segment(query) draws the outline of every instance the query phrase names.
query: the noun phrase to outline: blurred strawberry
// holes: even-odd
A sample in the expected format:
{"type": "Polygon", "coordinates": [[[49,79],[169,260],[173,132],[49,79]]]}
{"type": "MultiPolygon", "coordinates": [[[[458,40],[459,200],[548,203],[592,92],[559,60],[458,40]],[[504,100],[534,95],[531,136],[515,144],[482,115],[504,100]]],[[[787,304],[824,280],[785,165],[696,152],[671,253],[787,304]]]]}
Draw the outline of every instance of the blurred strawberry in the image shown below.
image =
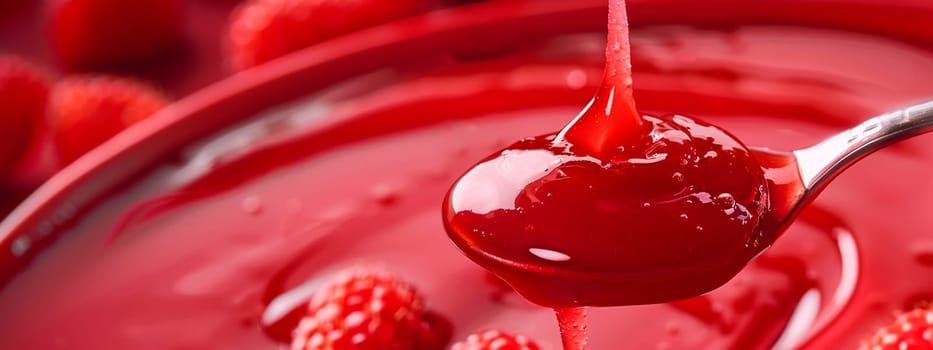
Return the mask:
{"type": "Polygon", "coordinates": [[[181,34],[182,6],[180,0],[52,0],[49,9],[49,23],[51,47],[62,63],[69,67],[76,68],[102,69],[123,68],[151,62],[163,56],[180,42],[181,34]]]}
{"type": "Polygon", "coordinates": [[[443,318],[425,310],[423,299],[413,287],[386,273],[361,270],[356,270],[343,273],[315,293],[308,305],[308,312],[294,331],[291,350],[316,350],[320,349],[343,350],[437,350],[443,348],[450,336],[449,326],[443,318]]]}
{"type": "Polygon", "coordinates": [[[33,130],[33,126],[43,119],[48,93],[48,79],[40,69],[19,58],[8,56],[0,56],[0,109],[0,154],[0,180],[7,178],[13,167],[23,154],[28,145],[33,130]]]}
{"type": "Polygon", "coordinates": [[[286,54],[344,34],[411,15],[421,11],[427,4],[427,0],[397,0],[393,1],[375,0],[250,0],[235,11],[231,18],[227,40],[231,62],[234,70],[242,70],[268,61],[286,54]]]}
{"type": "Polygon", "coordinates": [[[52,88],[48,109],[48,114],[57,150],[61,161],[69,163],[128,127],[151,116],[169,103],[166,97],[151,87],[135,80],[114,77],[99,76],[95,77],[76,77],[62,80],[52,88]]]}
{"type": "Polygon", "coordinates": [[[539,348],[537,344],[522,336],[513,336],[497,330],[490,330],[468,336],[465,340],[452,345],[451,350],[538,350],[539,348]]]}
{"type": "Polygon", "coordinates": [[[914,309],[908,312],[902,314],[891,324],[879,330],[868,342],[863,344],[860,349],[865,350],[929,350],[933,349],[933,306],[925,305],[914,309]]]}

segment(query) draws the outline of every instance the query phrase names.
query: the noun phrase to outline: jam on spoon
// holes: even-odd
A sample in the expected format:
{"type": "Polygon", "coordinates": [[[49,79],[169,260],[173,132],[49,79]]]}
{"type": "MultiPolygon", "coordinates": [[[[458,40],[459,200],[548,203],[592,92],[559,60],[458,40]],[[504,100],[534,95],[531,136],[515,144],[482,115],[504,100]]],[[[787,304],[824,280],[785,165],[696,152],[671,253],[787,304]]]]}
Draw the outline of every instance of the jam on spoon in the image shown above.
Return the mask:
{"type": "Polygon", "coordinates": [[[472,259],[497,274],[530,301],[557,309],[566,348],[585,348],[585,335],[580,330],[585,328],[581,306],[627,305],[663,302],[702,294],[726,282],[774,240],[773,232],[760,231],[761,218],[767,209],[768,195],[764,171],[750,151],[729,133],[706,123],[680,115],[643,116],[637,111],[633,97],[627,16],[623,0],[611,0],[609,6],[607,57],[603,83],[590,104],[571,123],[558,133],[524,139],[484,160],[464,175],[449,193],[444,207],[445,225],[452,240],[472,259]]]}
{"type": "Polygon", "coordinates": [[[774,239],[758,230],[768,202],[764,172],[749,150],[728,133],[709,124],[679,115],[642,116],[636,110],[632,94],[627,22],[624,3],[620,0],[610,2],[607,60],[603,84],[588,107],[559,133],[527,138],[484,160],[460,178],[449,193],[444,208],[445,224],[451,238],[466,254],[510,283],[515,289],[533,302],[557,308],[657,303],[701,294],[725,282],[774,239]]]}
{"type": "Polygon", "coordinates": [[[607,63],[602,86],[586,109],[559,133],[527,138],[482,161],[459,180],[448,194],[444,208],[445,224],[451,238],[466,254],[510,283],[516,290],[535,303],[559,308],[657,303],[701,294],[725,282],[775,238],[758,228],[769,201],[764,171],[750,151],[726,131],[697,120],[678,115],[642,116],[636,111],[632,92],[627,23],[624,3],[620,0],[610,1],[607,63]]]}
{"type": "Polygon", "coordinates": [[[883,128],[870,121],[830,140],[830,147],[822,144],[792,153],[748,148],[725,130],[695,119],[678,115],[649,116],[638,113],[633,98],[626,15],[622,0],[610,0],[606,68],[603,83],[590,104],[561,132],[524,139],[480,162],[457,181],[444,200],[444,224],[451,239],[469,258],[498,275],[530,301],[557,309],[565,350],[586,348],[584,306],[613,306],[667,302],[703,294],[727,282],[753,258],[768,248],[801,208],[840,170],[885,143],[929,130],[933,118],[933,106],[920,106],[926,124],[908,123],[911,109],[900,111],[906,118],[881,117],[897,137],[886,138],[875,135],[883,128]],[[847,157],[825,156],[827,147],[834,151],[847,157]],[[871,149],[858,148],[860,143],[868,144],[871,149]]]}

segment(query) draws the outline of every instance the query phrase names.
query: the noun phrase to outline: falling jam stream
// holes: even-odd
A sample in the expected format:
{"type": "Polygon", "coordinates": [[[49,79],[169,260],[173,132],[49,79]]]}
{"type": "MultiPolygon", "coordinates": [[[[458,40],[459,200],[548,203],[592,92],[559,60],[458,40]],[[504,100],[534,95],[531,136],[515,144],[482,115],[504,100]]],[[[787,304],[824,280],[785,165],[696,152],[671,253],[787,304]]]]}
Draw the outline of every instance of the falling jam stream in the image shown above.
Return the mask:
{"type": "MultiPolygon", "coordinates": [[[[502,175],[497,170],[504,167],[520,169],[535,168],[507,158],[511,152],[522,152],[519,157],[535,154],[537,158],[544,159],[558,167],[570,158],[586,157],[610,164],[624,157],[644,155],[644,165],[664,160],[665,156],[651,158],[652,143],[662,149],[667,132],[678,132],[673,124],[686,128],[687,137],[695,136],[696,132],[688,129],[699,124],[686,118],[670,120],[653,119],[647,122],[636,108],[634,99],[629,28],[624,0],[610,0],[608,8],[608,31],[606,49],[606,61],[601,84],[594,97],[582,112],[556,135],[543,137],[540,141],[514,145],[493,158],[491,168],[480,163],[474,172],[479,174],[480,181],[462,180],[456,184],[449,198],[453,214],[445,213],[449,225],[448,230],[456,242],[463,232],[485,232],[484,221],[490,221],[492,231],[507,232],[513,229],[498,223],[499,218],[471,220],[462,217],[459,212],[483,212],[472,207],[461,205],[462,193],[483,193],[483,182],[510,182],[515,178],[522,182],[523,175],[502,175]],[[666,135],[659,140],[652,140],[651,133],[661,133],[666,135]],[[458,191],[457,186],[473,189],[458,191]]],[[[576,298],[572,290],[562,297],[543,296],[533,301],[555,307],[563,348],[567,350],[583,350],[587,348],[587,327],[586,306],[617,303],[621,305],[651,302],[640,297],[627,297],[576,298]]],[[[582,184],[592,190],[595,183],[612,189],[615,175],[607,175],[598,168],[566,176],[582,179],[582,184]]],[[[546,260],[557,262],[572,260],[574,256],[550,249],[530,248],[529,252],[546,260]]],[[[737,207],[732,193],[724,192],[717,197],[725,210],[748,210],[741,206],[737,207]]],[[[555,282],[533,283],[531,288],[525,286],[523,295],[552,293],[547,291],[555,282]]],[[[528,214],[528,218],[520,218],[526,214],[519,210],[519,221],[528,222],[527,226],[554,226],[546,219],[534,218],[534,214],[528,214]]],[[[485,265],[514,285],[524,277],[503,275],[497,261],[485,265]]],[[[682,173],[675,170],[672,175],[677,182],[684,182],[682,173]]],[[[519,192],[539,192],[532,183],[519,192]]],[[[608,202],[604,199],[593,199],[584,195],[583,202],[608,202]]],[[[481,199],[469,200],[482,206],[491,201],[481,199]]],[[[566,194],[566,201],[581,200],[573,194],[566,194]]],[[[675,149],[671,154],[681,157],[683,149],[675,149]]],[[[745,222],[757,213],[750,213],[740,219],[745,222]]],[[[689,164],[688,156],[681,160],[680,167],[689,164]]],[[[553,215],[560,216],[567,210],[553,210],[553,215]]],[[[574,232],[556,232],[556,236],[567,236],[574,232]]],[[[473,237],[465,237],[466,245],[472,245],[473,237]]],[[[602,255],[596,251],[588,251],[582,255],[602,255]]],[[[536,269],[534,265],[525,264],[521,269],[536,269]]],[[[562,248],[560,244],[551,239],[553,248],[562,248]]],[[[704,286],[685,290],[702,290],[711,288],[704,286]]],[[[613,292],[611,288],[596,293],[609,294],[613,292]]],[[[580,287],[586,289],[601,289],[597,286],[580,287]]],[[[650,202],[645,202],[644,209],[650,209],[650,202]]],[[[639,291],[632,291],[628,294],[646,294],[639,291]]],[[[558,177],[562,177],[563,170],[557,170],[558,177]]],[[[759,170],[754,164],[751,174],[759,170]]],[[[496,253],[481,251],[479,255],[496,253]]],[[[574,217],[566,221],[581,221],[574,217]]],[[[516,242],[504,242],[503,245],[511,245],[516,242]]],[[[625,162],[638,163],[628,158],[625,162]]],[[[463,179],[473,178],[469,173],[463,179]]],[[[698,224],[695,230],[704,230],[698,224]]],[[[757,203],[762,199],[758,192],[757,203]]],[[[635,230],[643,224],[636,223],[635,230]]],[[[506,203],[500,209],[508,209],[506,203]]],[[[582,193],[587,188],[579,188],[582,193]]]]}
{"type": "MultiPolygon", "coordinates": [[[[624,0],[609,0],[608,13],[608,26],[606,54],[606,63],[601,86],[587,108],[558,135],[558,139],[564,139],[576,145],[582,146],[595,153],[601,153],[606,148],[625,140],[640,137],[643,129],[644,122],[635,105],[632,74],[631,51],[628,17],[624,0]]],[[[587,320],[585,307],[555,308],[562,341],[562,345],[565,350],[583,350],[587,348],[587,320]]]]}
{"type": "Polygon", "coordinates": [[[776,224],[801,191],[793,157],[785,153],[749,149],[729,133],[713,125],[681,115],[642,116],[635,106],[627,15],[623,0],[610,0],[606,60],[601,85],[586,108],[558,133],[525,138],[480,162],[456,182],[445,200],[444,215],[448,235],[469,258],[500,276],[530,301],[556,309],[563,347],[567,350],[586,350],[587,306],[620,306],[668,302],[704,294],[724,284],[771,244],[781,230],[776,224]],[[785,186],[776,186],[775,175],[788,179],[785,186]]]}
{"type": "Polygon", "coordinates": [[[605,153],[609,147],[618,147],[630,140],[644,137],[644,121],[636,108],[633,94],[631,54],[627,14],[624,0],[609,0],[608,35],[606,54],[606,63],[602,84],[593,99],[584,111],[563,130],[557,137],[595,154],[605,153]]]}

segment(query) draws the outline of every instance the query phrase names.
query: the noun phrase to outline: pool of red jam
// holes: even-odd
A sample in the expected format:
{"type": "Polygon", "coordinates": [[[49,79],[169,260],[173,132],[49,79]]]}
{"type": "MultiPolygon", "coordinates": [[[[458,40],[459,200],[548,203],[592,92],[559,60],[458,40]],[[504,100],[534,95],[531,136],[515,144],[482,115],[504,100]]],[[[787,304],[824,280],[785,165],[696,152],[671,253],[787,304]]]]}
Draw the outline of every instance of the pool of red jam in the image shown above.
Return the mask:
{"type": "MultiPolygon", "coordinates": [[[[78,215],[69,226],[53,228],[74,212],[51,218],[38,234],[54,234],[60,239],[5,283],[0,292],[0,349],[274,349],[285,343],[294,319],[287,317],[307,293],[336,270],[359,265],[386,268],[419,287],[434,310],[452,323],[455,339],[488,327],[523,334],[550,350],[560,347],[552,310],[531,304],[458,252],[444,233],[438,207],[451,183],[477,160],[523,136],[559,130],[592,95],[602,73],[603,32],[562,36],[497,55],[425,58],[428,63],[373,72],[292,104],[274,108],[255,119],[188,146],[78,215]]],[[[774,246],[724,286],[704,296],[666,304],[591,309],[589,316],[590,345],[595,349],[612,349],[623,343],[632,348],[663,349],[853,348],[891,317],[891,313],[933,295],[933,219],[927,214],[933,193],[933,138],[922,137],[888,148],[862,161],[836,180],[774,246]]],[[[933,47],[873,34],[800,26],[749,25],[719,30],[660,25],[637,28],[633,34],[636,97],[645,113],[683,113],[720,125],[748,144],[788,150],[805,146],[874,114],[933,96],[933,82],[920,72],[933,72],[933,47]]],[[[26,250],[29,241],[18,241],[12,248],[26,250]]]]}

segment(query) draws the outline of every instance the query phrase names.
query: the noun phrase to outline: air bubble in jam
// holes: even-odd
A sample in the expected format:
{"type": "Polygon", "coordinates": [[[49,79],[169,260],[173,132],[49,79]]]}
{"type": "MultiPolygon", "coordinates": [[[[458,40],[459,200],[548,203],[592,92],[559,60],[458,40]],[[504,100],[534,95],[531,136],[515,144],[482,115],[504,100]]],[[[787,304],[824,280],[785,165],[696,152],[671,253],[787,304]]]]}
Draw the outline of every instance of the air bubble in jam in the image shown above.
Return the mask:
{"type": "Polygon", "coordinates": [[[913,247],[913,253],[916,261],[922,265],[930,267],[933,267],[933,242],[923,242],[913,247]]]}
{"type": "Polygon", "coordinates": [[[566,76],[566,82],[568,87],[574,90],[582,89],[588,85],[588,79],[586,71],[582,69],[573,69],[568,72],[566,76]]]}
{"type": "Polygon", "coordinates": [[[257,215],[261,213],[263,209],[263,206],[261,198],[257,196],[249,196],[244,198],[241,204],[241,208],[243,212],[249,215],[257,215]]]}
{"type": "Polygon", "coordinates": [[[13,242],[11,248],[11,253],[15,256],[23,256],[27,252],[30,247],[32,243],[28,237],[17,237],[13,242]]]}
{"type": "Polygon", "coordinates": [[[723,193],[716,197],[717,201],[724,207],[727,208],[731,208],[735,206],[736,204],[735,198],[730,194],[728,193],[723,193]]]}
{"type": "Polygon", "coordinates": [[[402,192],[396,188],[388,184],[382,184],[374,187],[372,191],[373,198],[377,201],[376,202],[383,206],[391,206],[397,203],[401,196],[402,192]]]}
{"type": "Polygon", "coordinates": [[[671,177],[674,181],[679,183],[684,181],[684,176],[682,173],[678,172],[674,172],[671,177]]]}

